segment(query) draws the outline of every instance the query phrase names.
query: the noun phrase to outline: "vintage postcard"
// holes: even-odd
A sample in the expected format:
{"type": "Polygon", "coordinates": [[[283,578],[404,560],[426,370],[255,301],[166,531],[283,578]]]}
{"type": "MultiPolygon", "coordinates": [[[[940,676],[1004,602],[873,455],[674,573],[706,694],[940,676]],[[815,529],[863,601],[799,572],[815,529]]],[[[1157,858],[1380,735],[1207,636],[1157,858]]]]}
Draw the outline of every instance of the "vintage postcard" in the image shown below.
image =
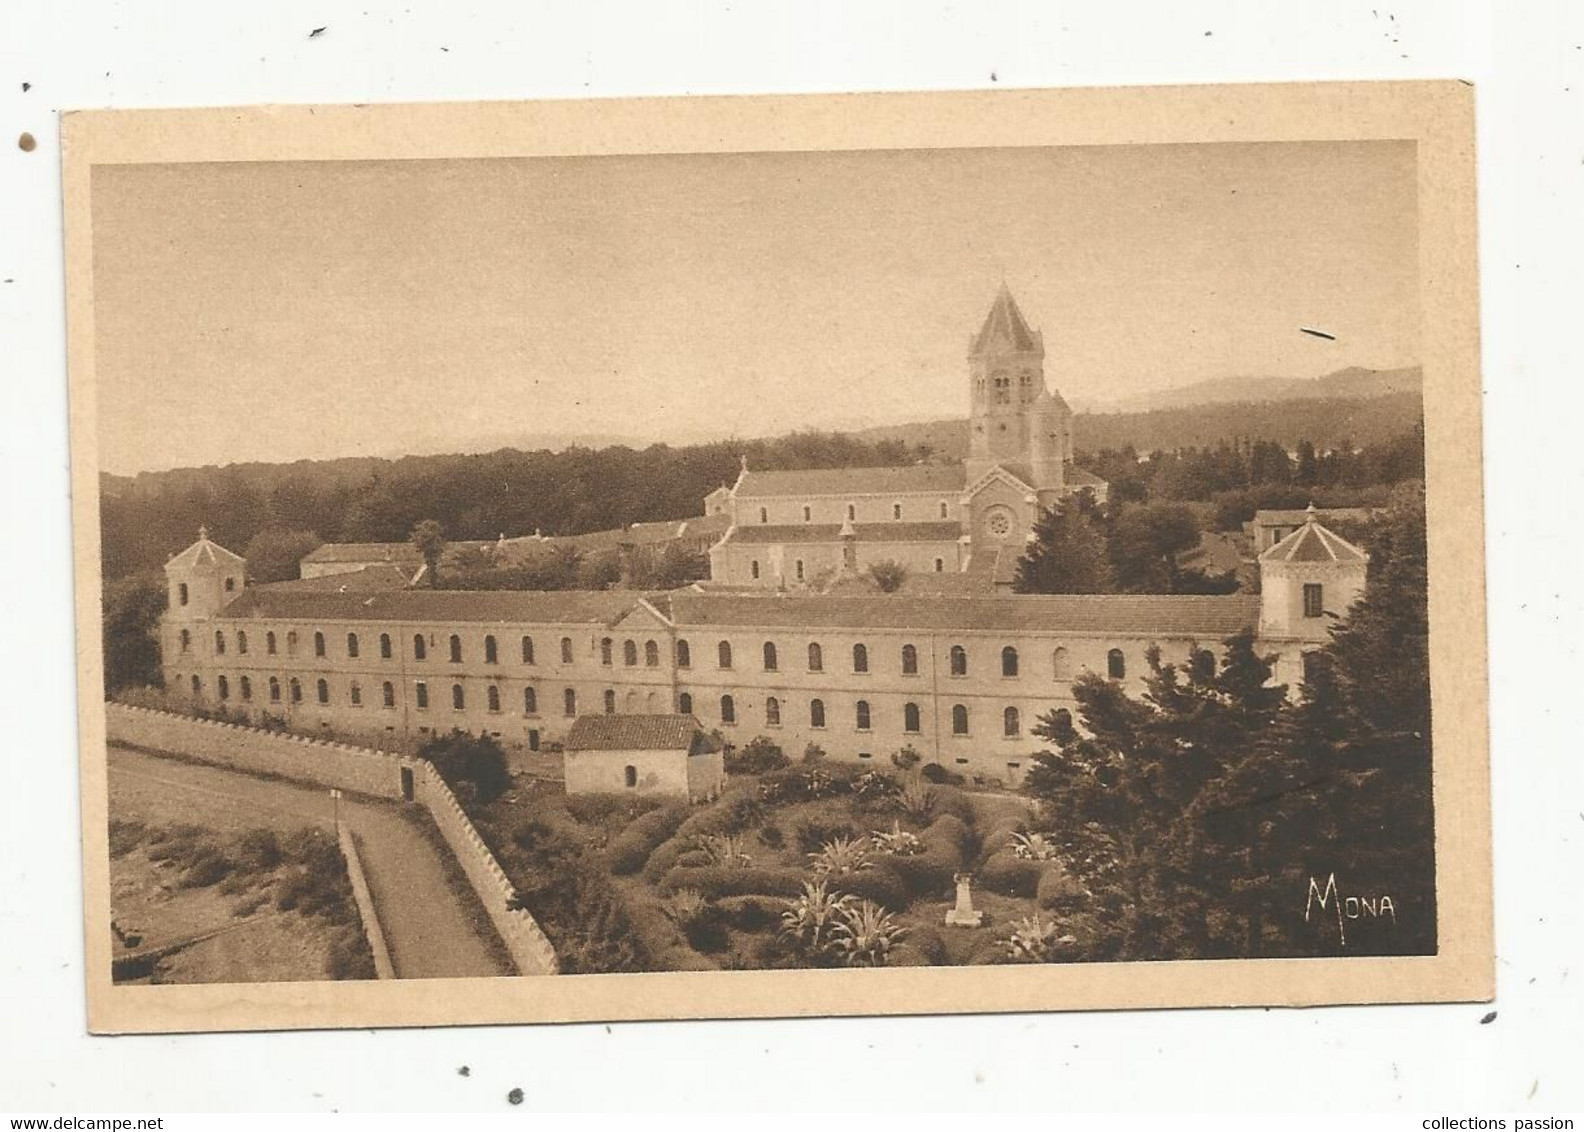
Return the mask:
{"type": "Polygon", "coordinates": [[[1493,992],[1472,89],[1456,82],[71,113],[65,120],[65,186],[90,1027],[102,1032],[671,1018],[1479,1000],[1493,992]]]}

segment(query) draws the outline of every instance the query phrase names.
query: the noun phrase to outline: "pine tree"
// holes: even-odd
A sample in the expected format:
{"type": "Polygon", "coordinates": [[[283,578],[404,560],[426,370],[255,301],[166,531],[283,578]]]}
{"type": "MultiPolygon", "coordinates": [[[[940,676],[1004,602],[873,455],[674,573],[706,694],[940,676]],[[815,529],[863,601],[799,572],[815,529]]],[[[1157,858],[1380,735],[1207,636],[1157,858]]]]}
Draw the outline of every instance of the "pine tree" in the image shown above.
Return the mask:
{"type": "Polygon", "coordinates": [[[1018,564],[1014,587],[1016,593],[1063,594],[1112,592],[1114,587],[1105,538],[1098,526],[1095,506],[1087,495],[1066,498],[1055,507],[1042,511],[1034,529],[1034,537],[1018,564]]]}

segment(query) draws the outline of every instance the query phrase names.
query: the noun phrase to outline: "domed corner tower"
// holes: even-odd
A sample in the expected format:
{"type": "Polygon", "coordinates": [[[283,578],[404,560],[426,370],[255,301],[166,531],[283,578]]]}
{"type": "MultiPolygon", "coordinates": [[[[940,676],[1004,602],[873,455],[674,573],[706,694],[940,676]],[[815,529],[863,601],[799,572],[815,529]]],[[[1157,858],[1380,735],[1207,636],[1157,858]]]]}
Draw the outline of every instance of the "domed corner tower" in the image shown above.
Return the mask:
{"type": "Polygon", "coordinates": [[[169,600],[166,618],[176,621],[202,620],[213,616],[243,591],[246,579],[246,562],[244,558],[211,541],[205,528],[200,528],[198,540],[165,563],[169,600]]]}
{"type": "Polygon", "coordinates": [[[971,341],[968,354],[970,391],[970,442],[965,475],[971,485],[997,465],[1004,465],[1031,479],[1030,486],[1048,500],[1058,497],[1064,491],[1066,466],[1071,459],[1071,412],[1060,396],[1047,390],[1044,373],[1045,352],[1042,334],[1029,326],[1006,284],[1002,284],[978,334],[971,341]]]}
{"type": "Polygon", "coordinates": [[[1365,591],[1369,554],[1319,523],[1313,504],[1309,506],[1303,526],[1262,553],[1258,559],[1261,583],[1259,635],[1262,641],[1317,647],[1329,641],[1332,627],[1342,622],[1365,591]]]}

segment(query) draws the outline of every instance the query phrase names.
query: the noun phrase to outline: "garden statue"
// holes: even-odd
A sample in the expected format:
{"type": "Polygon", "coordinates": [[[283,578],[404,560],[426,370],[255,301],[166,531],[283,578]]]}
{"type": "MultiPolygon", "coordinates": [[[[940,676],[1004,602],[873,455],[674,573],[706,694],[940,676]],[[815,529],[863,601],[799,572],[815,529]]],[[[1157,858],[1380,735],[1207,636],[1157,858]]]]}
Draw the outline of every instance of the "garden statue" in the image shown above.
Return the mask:
{"type": "Polygon", "coordinates": [[[953,926],[976,927],[982,925],[985,912],[973,909],[971,891],[972,875],[964,872],[953,875],[956,886],[956,905],[946,913],[945,924],[953,926]]]}

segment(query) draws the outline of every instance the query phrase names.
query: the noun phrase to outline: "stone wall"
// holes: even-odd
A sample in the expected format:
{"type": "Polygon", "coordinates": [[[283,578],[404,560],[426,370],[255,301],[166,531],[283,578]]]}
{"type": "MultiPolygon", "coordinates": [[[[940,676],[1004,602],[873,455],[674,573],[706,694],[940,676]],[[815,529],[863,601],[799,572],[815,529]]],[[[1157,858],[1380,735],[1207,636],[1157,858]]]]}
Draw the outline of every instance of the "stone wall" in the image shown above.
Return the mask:
{"type": "Polygon", "coordinates": [[[558,966],[552,946],[530,913],[515,906],[517,893],[438,772],[425,760],[351,745],[189,717],[110,702],[106,706],[107,737],[112,741],[175,754],[246,773],[271,775],[396,800],[402,799],[402,768],[412,771],[415,801],[426,807],[501,937],[519,972],[525,975],[555,974],[558,966]]]}
{"type": "Polygon", "coordinates": [[[365,937],[372,954],[377,977],[381,979],[392,979],[396,977],[376,908],[363,871],[355,836],[348,826],[342,825],[338,830],[340,846],[361,920],[365,937]]]}

